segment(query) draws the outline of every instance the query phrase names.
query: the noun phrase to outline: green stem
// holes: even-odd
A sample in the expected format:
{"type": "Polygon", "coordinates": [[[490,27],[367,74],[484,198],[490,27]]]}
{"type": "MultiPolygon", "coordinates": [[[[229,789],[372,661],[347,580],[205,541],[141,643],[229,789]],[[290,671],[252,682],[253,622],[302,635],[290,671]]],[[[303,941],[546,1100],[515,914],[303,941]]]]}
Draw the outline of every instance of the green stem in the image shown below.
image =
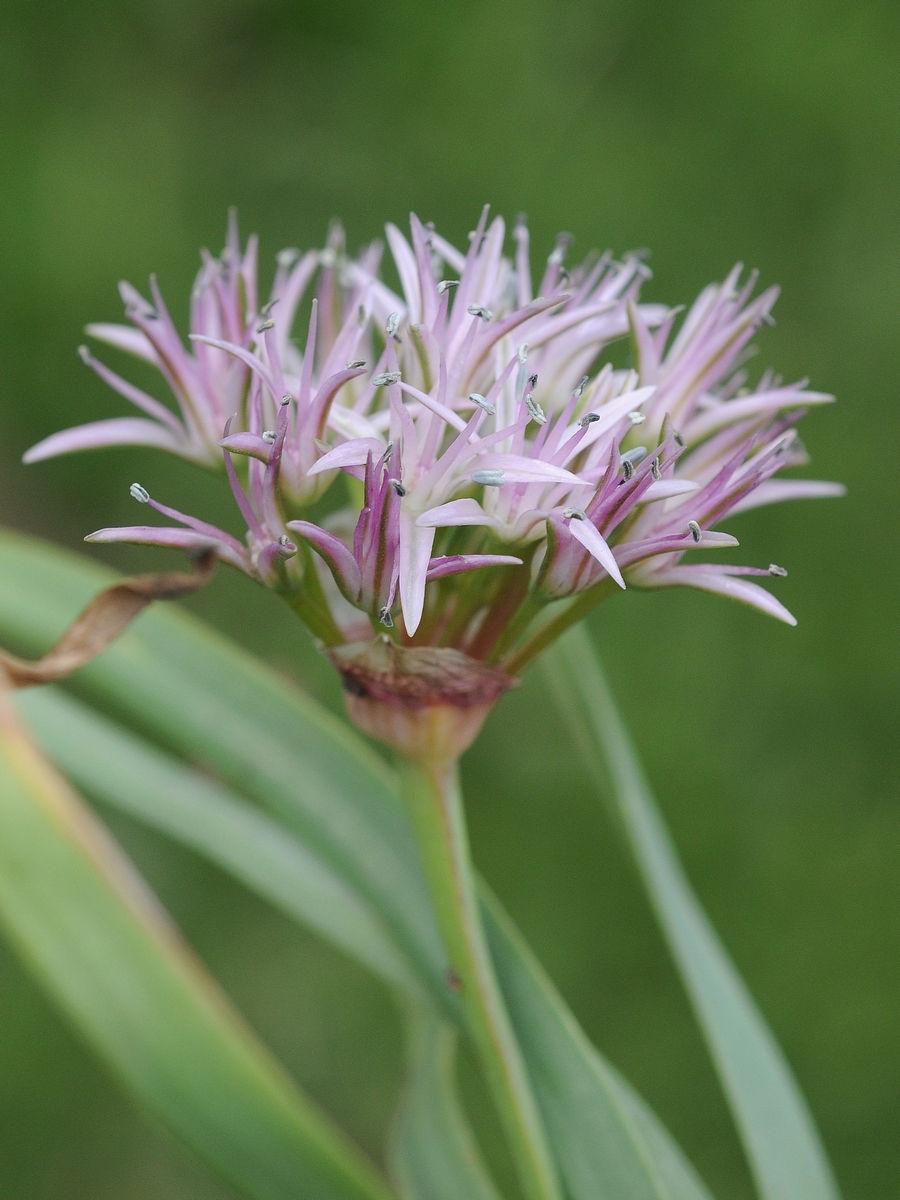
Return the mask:
{"type": "Polygon", "coordinates": [[[459,992],[469,1031],[504,1128],[526,1200],[561,1200],[560,1191],[526,1070],[496,981],[479,916],[456,762],[422,766],[405,763],[402,771],[403,792],[415,830],[448,959],[448,986],[459,992]]]}

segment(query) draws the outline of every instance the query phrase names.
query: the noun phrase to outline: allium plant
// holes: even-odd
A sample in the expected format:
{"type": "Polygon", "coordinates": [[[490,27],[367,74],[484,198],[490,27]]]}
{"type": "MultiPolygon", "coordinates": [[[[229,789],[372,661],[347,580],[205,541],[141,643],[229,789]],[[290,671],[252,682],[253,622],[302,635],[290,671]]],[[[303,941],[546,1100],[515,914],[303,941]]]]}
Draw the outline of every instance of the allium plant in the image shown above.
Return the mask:
{"type": "MultiPolygon", "coordinates": [[[[196,574],[143,588],[135,610],[154,595],[176,594],[204,582],[214,557],[281,594],[320,643],[344,681],[349,716],[361,730],[399,752],[404,790],[446,955],[446,986],[459,998],[527,1200],[557,1200],[559,1162],[494,971],[477,905],[456,766],[493,706],[533,659],[598,604],[623,590],[687,586],[737,599],[792,625],[795,619],[759,578],[776,587],[783,567],[706,561],[739,545],[721,526],[732,514],[783,500],[840,494],[839,485],[781,477],[807,460],[795,426],[807,410],[833,398],[765,372],[752,384],[745,365],[755,333],[770,320],[777,289],[754,295],[756,278],[736,267],[723,282],[706,288],[686,312],[640,299],[649,272],[640,256],[595,255],[567,266],[568,236],[559,237],[539,276],[533,276],[527,226],[518,218],[507,255],[507,226],[485,208],[464,252],[412,215],[409,237],[390,224],[386,233],[400,292],[382,278],[380,244],[351,257],[337,226],[323,251],[281,253],[268,299],[260,304],[255,238],[242,248],[234,219],[221,257],[206,254],[192,294],[188,342],[177,332],[154,280],[147,300],[126,283],[120,287],[130,325],[92,325],[88,334],[157,367],[175,401],[175,409],[141,390],[82,348],[83,361],[144,415],[97,422],[55,434],[28,451],[25,461],[116,445],[154,446],[224,472],[244,531],[238,536],[170,506],[135,482],[130,495],[164,520],[96,531],[88,543],[130,542],[183,549],[200,562],[196,574]],[[611,344],[629,339],[632,366],[618,369],[605,359],[611,344]]],[[[59,677],[95,654],[134,615],[130,608],[111,633],[35,679],[21,666],[11,672],[21,683],[59,677]]]]}

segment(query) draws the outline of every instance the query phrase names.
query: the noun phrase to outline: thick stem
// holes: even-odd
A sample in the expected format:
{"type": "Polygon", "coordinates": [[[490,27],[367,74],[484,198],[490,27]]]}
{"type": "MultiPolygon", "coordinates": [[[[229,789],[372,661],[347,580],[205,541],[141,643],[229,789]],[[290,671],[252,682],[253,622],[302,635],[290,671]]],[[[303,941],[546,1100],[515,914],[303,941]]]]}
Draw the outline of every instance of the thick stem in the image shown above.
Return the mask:
{"type": "Polygon", "coordinates": [[[526,1200],[560,1200],[560,1192],[541,1121],[521,1055],[506,1012],[487,949],[477,905],[456,762],[431,765],[404,764],[403,790],[419,845],[449,963],[447,984],[460,994],[470,1035],[481,1063],[485,1078],[506,1131],[510,1148],[526,1200]]]}

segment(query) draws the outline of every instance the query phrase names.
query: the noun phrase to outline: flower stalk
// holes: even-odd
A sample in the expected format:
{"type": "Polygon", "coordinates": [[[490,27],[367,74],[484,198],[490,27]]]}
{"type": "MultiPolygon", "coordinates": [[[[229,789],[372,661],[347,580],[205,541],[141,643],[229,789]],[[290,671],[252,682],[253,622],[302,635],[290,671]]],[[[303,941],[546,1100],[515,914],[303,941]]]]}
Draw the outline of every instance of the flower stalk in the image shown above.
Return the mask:
{"type": "Polygon", "coordinates": [[[522,1057],[510,1024],[488,952],[477,903],[456,760],[430,763],[404,763],[401,770],[402,790],[420,850],[448,960],[447,986],[459,993],[471,1037],[489,1089],[504,1126],[522,1189],[527,1200],[562,1200],[540,1117],[522,1057]]]}

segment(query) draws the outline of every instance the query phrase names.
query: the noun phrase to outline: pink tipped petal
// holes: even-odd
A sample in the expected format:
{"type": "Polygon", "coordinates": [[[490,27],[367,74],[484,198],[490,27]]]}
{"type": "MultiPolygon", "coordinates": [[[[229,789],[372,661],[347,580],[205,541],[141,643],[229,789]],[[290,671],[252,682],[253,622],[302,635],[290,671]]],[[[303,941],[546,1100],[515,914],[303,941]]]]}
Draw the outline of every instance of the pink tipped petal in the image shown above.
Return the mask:
{"type": "Polygon", "coordinates": [[[729,516],[759,507],[790,500],[842,497],[847,493],[843,484],[828,482],[789,480],[772,480],[761,483],[745,497],[731,508],[729,516]]]}
{"type": "Polygon", "coordinates": [[[435,579],[484,567],[495,566],[509,566],[522,565],[522,560],[514,556],[500,555],[457,555],[435,558],[431,559],[426,579],[430,582],[435,579]]]}
{"type": "Polygon", "coordinates": [[[450,502],[428,510],[417,518],[416,523],[417,527],[424,528],[467,526],[487,526],[499,528],[501,523],[485,512],[475,499],[466,498],[450,502]]]}
{"type": "MultiPolygon", "coordinates": [[[[730,572],[741,568],[725,568],[701,564],[670,567],[649,576],[649,586],[685,586],[707,591],[740,601],[751,606],[792,626],[797,624],[796,619],[775,597],[758,585],[737,577],[730,572]]],[[[643,579],[641,586],[648,586],[647,581],[643,579]]]]}
{"type": "Polygon", "coordinates": [[[113,418],[79,426],[51,435],[28,450],[23,457],[23,462],[31,464],[64,454],[124,445],[149,446],[165,450],[188,459],[204,462],[208,460],[204,449],[177,439],[172,432],[156,422],[139,418],[113,418]]]}
{"type": "Polygon", "coordinates": [[[540,460],[514,454],[487,454],[476,457],[477,470],[499,470],[503,472],[505,481],[513,483],[563,483],[572,486],[593,486],[569,471],[540,460]]]}
{"type": "Polygon", "coordinates": [[[737,399],[723,402],[694,417],[682,431],[689,444],[695,444],[715,432],[738,421],[762,414],[774,413],[789,407],[820,405],[834,402],[834,395],[807,391],[800,387],[790,387],[762,393],[756,393],[737,399]]]}
{"type": "Polygon", "coordinates": [[[686,495],[698,491],[700,485],[690,480],[665,479],[652,482],[641,497],[642,501],[652,501],[669,499],[676,496],[686,495]]]}
{"type": "Polygon", "coordinates": [[[338,538],[310,522],[299,520],[287,522],[287,528],[305,538],[328,564],[345,597],[352,603],[356,603],[359,597],[361,585],[360,571],[353,554],[347,546],[338,538]]]}
{"type": "Polygon", "coordinates": [[[84,540],[89,543],[102,544],[124,543],[153,545],[166,548],[182,549],[188,552],[212,548],[220,560],[247,572],[250,564],[246,556],[237,554],[230,546],[192,530],[164,527],[134,526],[101,529],[87,536],[84,540]]]}
{"type": "Polygon", "coordinates": [[[208,337],[197,334],[190,334],[190,340],[222,350],[238,359],[258,375],[269,390],[274,399],[280,400],[280,395],[271,373],[262,360],[252,353],[239,346],[220,339],[208,337]]]}
{"type": "Polygon", "coordinates": [[[407,633],[412,636],[420,624],[424,607],[425,590],[435,533],[434,529],[416,527],[411,515],[400,510],[400,572],[399,583],[402,614],[407,633]]]}
{"type": "Polygon", "coordinates": [[[384,453],[385,447],[384,443],[374,438],[366,438],[349,442],[326,453],[308,470],[307,475],[314,475],[326,471],[352,467],[364,467],[370,454],[380,457],[384,453]]]}
{"type": "Polygon", "coordinates": [[[141,331],[128,326],[109,323],[93,323],[86,326],[85,331],[89,336],[140,358],[158,367],[160,363],[160,359],[148,338],[141,331]]]}
{"type": "Polygon", "coordinates": [[[618,564],[610,548],[603,537],[590,521],[585,519],[573,519],[568,524],[569,533],[585,547],[623,590],[626,586],[618,564]]]}
{"type": "Polygon", "coordinates": [[[218,443],[224,450],[254,458],[264,463],[268,463],[271,451],[271,443],[260,436],[248,433],[237,433],[226,436],[218,443]]]}

